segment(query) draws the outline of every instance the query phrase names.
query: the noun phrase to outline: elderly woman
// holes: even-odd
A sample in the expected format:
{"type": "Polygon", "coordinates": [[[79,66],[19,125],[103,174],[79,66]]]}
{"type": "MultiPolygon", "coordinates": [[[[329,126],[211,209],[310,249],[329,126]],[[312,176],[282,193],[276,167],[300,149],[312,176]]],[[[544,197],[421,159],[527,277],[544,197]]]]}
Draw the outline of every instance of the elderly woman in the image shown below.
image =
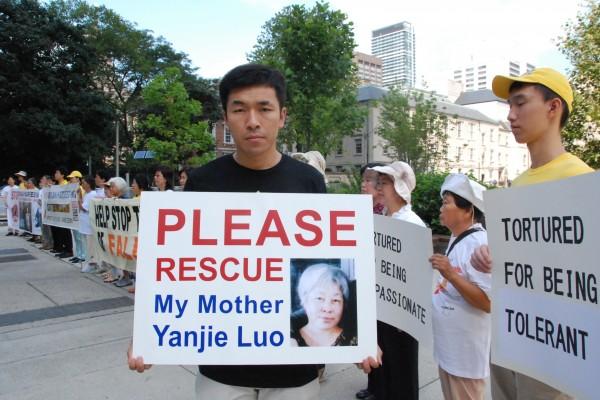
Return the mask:
{"type": "MultiPolygon", "coordinates": [[[[376,371],[368,390],[379,400],[392,399],[418,399],[419,390],[418,375],[418,341],[405,332],[378,320],[378,344],[383,352],[383,366],[376,371]]],[[[411,194],[416,185],[416,177],[410,165],[401,161],[397,161],[385,166],[376,166],[366,170],[378,173],[377,182],[377,189],[384,205],[383,214],[389,217],[425,227],[424,221],[411,209],[411,194]]]]}
{"type": "Polygon", "coordinates": [[[445,255],[435,254],[430,258],[433,268],[439,271],[441,276],[433,295],[433,315],[434,357],[439,367],[439,375],[445,400],[455,399],[484,399],[485,379],[489,374],[490,337],[491,327],[489,294],[491,287],[491,274],[476,271],[469,261],[474,250],[487,242],[487,235],[482,224],[484,211],[483,198],[484,187],[461,174],[451,174],[446,177],[440,192],[443,200],[440,212],[440,222],[452,232],[448,248],[445,255]]]}
{"type": "Polygon", "coordinates": [[[357,345],[356,336],[345,333],[342,327],[342,320],[349,300],[350,292],[348,280],[345,273],[337,266],[321,263],[310,266],[302,273],[297,286],[297,292],[303,309],[306,315],[307,323],[298,329],[293,330],[291,336],[299,346],[342,346],[357,345]]]}

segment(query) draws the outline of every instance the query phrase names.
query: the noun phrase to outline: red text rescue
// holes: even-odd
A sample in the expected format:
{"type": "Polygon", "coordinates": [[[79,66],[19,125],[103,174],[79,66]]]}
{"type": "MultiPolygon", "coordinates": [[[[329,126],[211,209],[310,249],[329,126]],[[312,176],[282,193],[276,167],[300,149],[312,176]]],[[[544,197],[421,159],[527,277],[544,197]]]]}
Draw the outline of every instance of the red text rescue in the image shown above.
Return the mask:
{"type": "MultiPolygon", "coordinates": [[[[264,246],[267,240],[278,241],[280,245],[286,247],[294,244],[303,247],[312,247],[323,245],[334,247],[356,247],[356,240],[346,238],[355,233],[355,224],[353,220],[356,215],[354,210],[330,210],[325,216],[315,210],[300,210],[295,216],[293,224],[285,225],[277,210],[268,210],[258,230],[250,225],[251,209],[228,209],[223,212],[223,237],[206,237],[202,235],[202,219],[201,210],[193,209],[191,217],[192,227],[190,241],[193,246],[264,246]],[[328,234],[328,242],[324,243],[324,232],[328,234]],[[252,237],[252,232],[259,232],[256,237],[252,237]],[[345,240],[339,237],[345,232],[345,240]]],[[[228,257],[220,261],[212,257],[195,258],[190,256],[179,259],[167,258],[158,258],[156,265],[156,281],[205,281],[222,280],[231,282],[236,280],[259,281],[283,281],[282,258],[255,259],[251,261],[247,258],[238,259],[234,257],[228,257]]],[[[181,236],[169,234],[180,231],[186,226],[186,214],[180,209],[158,209],[157,246],[165,246],[170,235],[174,240],[181,241],[181,236]]]]}

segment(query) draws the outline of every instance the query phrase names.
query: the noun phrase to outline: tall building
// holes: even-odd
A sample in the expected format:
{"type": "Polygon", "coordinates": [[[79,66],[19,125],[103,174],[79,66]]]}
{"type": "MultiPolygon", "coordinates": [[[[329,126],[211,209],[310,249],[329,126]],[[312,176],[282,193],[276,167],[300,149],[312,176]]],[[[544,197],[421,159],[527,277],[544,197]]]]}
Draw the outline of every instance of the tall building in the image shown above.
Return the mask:
{"type": "Polygon", "coordinates": [[[411,88],[415,86],[416,79],[415,54],[415,35],[413,27],[411,23],[406,21],[372,31],[372,54],[383,61],[383,86],[387,87],[400,86],[407,88],[411,88]]]}
{"type": "Polygon", "coordinates": [[[458,68],[454,69],[451,79],[462,84],[464,91],[472,91],[486,89],[490,89],[494,76],[499,75],[518,76],[532,71],[536,67],[530,63],[519,61],[513,61],[506,59],[498,59],[496,60],[490,60],[475,62],[472,61],[458,68]]]}
{"type": "Polygon", "coordinates": [[[382,86],[383,83],[382,78],[382,60],[377,57],[367,54],[359,52],[354,52],[354,61],[358,68],[358,76],[361,85],[369,85],[382,86]]]}

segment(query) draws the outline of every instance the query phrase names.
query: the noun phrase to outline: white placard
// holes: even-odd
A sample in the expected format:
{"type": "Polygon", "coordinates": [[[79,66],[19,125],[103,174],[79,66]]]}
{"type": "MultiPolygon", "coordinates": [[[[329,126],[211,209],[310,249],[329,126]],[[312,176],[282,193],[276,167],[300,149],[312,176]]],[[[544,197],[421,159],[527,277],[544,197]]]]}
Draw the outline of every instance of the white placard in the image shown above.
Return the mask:
{"type": "Polygon", "coordinates": [[[41,226],[42,224],[40,208],[39,193],[38,189],[32,190],[18,189],[13,191],[17,193],[19,216],[19,230],[30,233],[33,235],[41,235],[41,226]]]}
{"type": "Polygon", "coordinates": [[[374,227],[377,309],[377,319],[405,331],[415,338],[422,345],[432,348],[432,300],[433,270],[428,260],[433,253],[431,229],[411,223],[375,214],[374,227]]]}
{"type": "Polygon", "coordinates": [[[138,242],[139,199],[97,198],[90,201],[89,212],[90,224],[93,229],[95,253],[100,261],[103,261],[118,268],[133,272],[136,271],[137,246],[138,242]]]}
{"type": "Polygon", "coordinates": [[[43,224],[54,226],[75,230],[79,230],[79,209],[77,195],[80,186],[76,184],[70,184],[66,185],[54,185],[43,192],[45,208],[43,211],[43,224]]]}
{"type": "Polygon", "coordinates": [[[144,192],[140,203],[140,223],[134,323],[133,353],[144,357],[145,362],[160,364],[300,364],[357,362],[376,354],[375,296],[372,205],[370,197],[362,195],[275,194],[257,193],[206,193],[144,192]],[[297,281],[309,265],[324,263],[339,275],[335,284],[329,279],[313,281],[308,299],[325,303],[316,313],[313,307],[304,307],[306,312],[302,321],[302,307],[298,308],[297,281]],[[340,327],[343,334],[323,346],[298,346],[292,335],[304,325],[325,328],[321,338],[340,327]],[[328,291],[331,286],[338,292],[344,291],[343,306],[328,291]]]}
{"type": "Polygon", "coordinates": [[[600,364],[600,308],[598,304],[598,290],[600,286],[600,215],[597,210],[600,197],[600,173],[591,173],[564,180],[506,190],[491,190],[484,193],[489,244],[493,258],[492,313],[492,362],[525,374],[581,399],[597,398],[597,381],[600,364]]]}

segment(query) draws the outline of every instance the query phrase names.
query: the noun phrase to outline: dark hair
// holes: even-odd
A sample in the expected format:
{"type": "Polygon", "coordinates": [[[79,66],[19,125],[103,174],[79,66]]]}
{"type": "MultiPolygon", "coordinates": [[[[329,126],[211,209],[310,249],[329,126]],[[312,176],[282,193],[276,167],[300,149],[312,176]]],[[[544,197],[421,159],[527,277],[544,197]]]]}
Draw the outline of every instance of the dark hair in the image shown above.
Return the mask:
{"type": "Polygon", "coordinates": [[[148,191],[149,189],[149,183],[147,178],[146,175],[142,174],[136,174],[133,179],[143,192],[144,191],[148,191]]]}
{"type": "Polygon", "coordinates": [[[67,176],[68,174],[67,168],[63,166],[60,166],[56,168],[55,171],[59,171],[63,177],[63,178],[67,176]]]}
{"type": "Polygon", "coordinates": [[[166,181],[165,190],[172,189],[172,185],[173,173],[172,169],[168,167],[163,165],[160,165],[155,168],[155,172],[161,172],[166,181]]]}
{"type": "Polygon", "coordinates": [[[96,171],[96,175],[98,176],[106,182],[111,178],[111,174],[105,169],[100,169],[96,171]]]}
{"type": "Polygon", "coordinates": [[[228,98],[231,91],[240,88],[244,88],[254,86],[266,86],[274,89],[279,103],[280,109],[284,107],[286,100],[286,84],[284,76],[277,70],[268,66],[259,64],[245,64],[234,68],[227,73],[222,79],[219,85],[219,92],[223,110],[226,112],[228,98]]]}
{"type": "Polygon", "coordinates": [[[37,179],[35,177],[31,177],[27,179],[27,183],[28,182],[34,185],[35,186],[37,186],[37,179]]]}
{"type": "Polygon", "coordinates": [[[95,179],[93,176],[89,175],[88,175],[83,178],[83,179],[92,189],[95,188],[95,179]]]}
{"type": "Polygon", "coordinates": [[[191,167],[183,167],[178,173],[179,176],[183,173],[185,172],[188,177],[189,177],[190,174],[192,169],[191,167]]]}
{"type": "Polygon", "coordinates": [[[457,207],[466,211],[474,210],[474,218],[475,222],[481,223],[485,228],[485,217],[482,211],[475,207],[471,202],[460,196],[450,191],[444,191],[443,196],[447,195],[447,194],[452,196],[457,207]]]}
{"type": "Polygon", "coordinates": [[[549,101],[555,98],[560,99],[562,106],[562,113],[560,119],[560,128],[564,128],[568,120],[570,113],[568,106],[566,102],[562,97],[552,90],[543,84],[536,83],[513,82],[509,88],[509,92],[528,86],[532,86],[541,93],[545,101],[549,101]]]}
{"type": "Polygon", "coordinates": [[[385,166],[385,164],[380,162],[370,162],[372,163],[368,163],[362,166],[360,170],[360,175],[362,176],[367,169],[370,168],[376,167],[385,166]]]}

